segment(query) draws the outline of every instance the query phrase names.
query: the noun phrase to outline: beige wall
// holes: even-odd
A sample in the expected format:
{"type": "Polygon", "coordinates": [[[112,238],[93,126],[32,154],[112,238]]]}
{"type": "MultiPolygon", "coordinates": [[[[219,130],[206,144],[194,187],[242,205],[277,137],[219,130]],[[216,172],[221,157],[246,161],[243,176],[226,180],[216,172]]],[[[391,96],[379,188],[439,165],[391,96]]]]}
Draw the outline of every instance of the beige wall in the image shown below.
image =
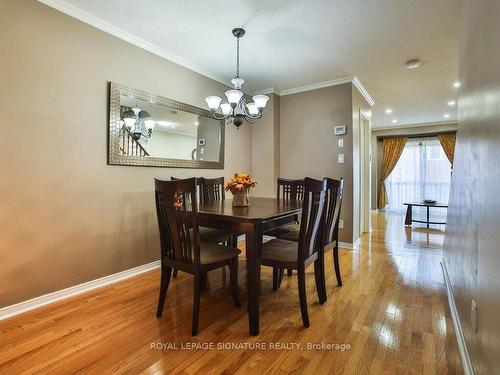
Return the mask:
{"type": "Polygon", "coordinates": [[[500,304],[498,288],[500,284],[500,254],[498,246],[500,239],[499,225],[500,221],[500,169],[498,165],[500,158],[500,52],[500,24],[498,18],[500,11],[500,1],[462,1],[459,69],[459,80],[462,84],[459,95],[459,119],[447,229],[445,240],[445,260],[451,281],[455,301],[472,363],[476,374],[497,374],[500,367],[500,325],[498,319],[500,304]],[[474,333],[471,323],[471,302],[474,298],[478,307],[478,330],[474,333]]]}
{"type": "Polygon", "coordinates": [[[262,118],[252,125],[252,174],[257,183],[256,187],[250,194],[254,196],[267,197],[276,197],[276,181],[279,176],[279,139],[280,125],[279,121],[280,107],[280,95],[271,94],[265,111],[262,118]]]}
{"type": "Polygon", "coordinates": [[[0,60],[0,123],[9,138],[0,148],[0,158],[2,162],[0,226],[0,307],[147,263],[159,259],[159,244],[154,206],[153,177],[205,175],[211,177],[223,175],[229,177],[233,171],[251,171],[251,158],[251,129],[247,124],[238,130],[233,126],[226,126],[225,170],[197,170],[111,166],[106,165],[107,149],[107,81],[114,81],[204,108],[204,97],[210,94],[223,94],[224,86],[118,39],[35,1],[3,0],[0,4],[0,43],[2,56],[0,60]]]}
{"type": "Polygon", "coordinates": [[[457,130],[457,123],[449,123],[451,124],[427,125],[417,125],[392,128],[372,128],[371,142],[372,158],[372,172],[371,177],[372,181],[371,188],[371,209],[376,210],[378,203],[378,195],[383,163],[383,156],[382,137],[387,136],[413,136],[421,134],[423,135],[457,130]]]}
{"type": "Polygon", "coordinates": [[[329,87],[306,92],[282,96],[280,102],[280,176],[286,178],[302,178],[306,176],[321,179],[325,176],[336,178],[344,177],[345,183],[345,191],[341,217],[344,221],[344,229],[340,229],[340,241],[349,243],[353,243],[353,172],[353,138],[352,123],[353,119],[352,106],[352,83],[329,87]],[[347,125],[347,134],[343,136],[345,147],[342,149],[337,148],[336,141],[338,137],[334,136],[333,129],[335,125],[347,125]],[[345,164],[337,164],[337,155],[341,150],[345,155],[345,164]]]}

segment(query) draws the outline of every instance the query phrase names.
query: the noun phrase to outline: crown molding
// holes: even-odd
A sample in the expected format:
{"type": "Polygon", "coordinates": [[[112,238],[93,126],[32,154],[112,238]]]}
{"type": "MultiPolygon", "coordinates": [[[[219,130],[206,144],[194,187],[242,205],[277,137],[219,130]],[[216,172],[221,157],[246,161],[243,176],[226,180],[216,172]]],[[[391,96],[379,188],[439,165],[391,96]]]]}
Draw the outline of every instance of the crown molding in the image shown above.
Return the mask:
{"type": "Polygon", "coordinates": [[[354,77],[344,77],[342,78],[320,82],[294,88],[282,90],[278,95],[284,96],[298,93],[310,91],[318,89],[323,88],[339,85],[347,83],[351,83],[354,77]]]}
{"type": "Polygon", "coordinates": [[[392,126],[378,127],[373,127],[372,125],[372,132],[376,133],[378,131],[383,131],[400,129],[413,128],[428,127],[435,126],[454,125],[456,126],[458,122],[456,121],[449,121],[441,122],[443,121],[439,121],[437,122],[421,123],[405,124],[392,126]]]}
{"type": "Polygon", "coordinates": [[[163,58],[169,61],[223,84],[228,87],[228,80],[202,67],[192,63],[176,55],[114,25],[106,21],[61,0],[38,0],[39,2],[70,16],[109,34],[163,58]]]}
{"type": "Polygon", "coordinates": [[[358,76],[354,76],[352,79],[352,82],[353,84],[359,91],[368,103],[369,103],[370,107],[373,107],[375,103],[371,96],[370,95],[357,77],[358,76]]]}
{"type": "Polygon", "coordinates": [[[253,95],[257,95],[261,94],[265,95],[270,94],[274,94],[281,95],[280,92],[273,87],[269,88],[256,91],[253,92],[253,95]]]}
{"type": "Polygon", "coordinates": [[[359,91],[365,99],[369,103],[370,107],[374,105],[374,101],[357,77],[358,76],[350,76],[337,79],[325,81],[320,82],[298,87],[294,88],[287,89],[279,91],[273,87],[253,92],[256,94],[275,94],[280,96],[284,96],[329,87],[348,83],[352,83],[359,91]]]}

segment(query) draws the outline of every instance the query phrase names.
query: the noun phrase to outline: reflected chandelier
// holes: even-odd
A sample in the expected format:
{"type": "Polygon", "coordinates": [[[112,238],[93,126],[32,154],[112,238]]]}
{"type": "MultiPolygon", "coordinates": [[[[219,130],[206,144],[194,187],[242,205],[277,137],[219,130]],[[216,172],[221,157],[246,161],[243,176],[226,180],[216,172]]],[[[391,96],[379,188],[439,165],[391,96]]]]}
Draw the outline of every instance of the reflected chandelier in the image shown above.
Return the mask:
{"type": "Polygon", "coordinates": [[[215,119],[220,120],[227,119],[229,123],[231,120],[237,128],[242,125],[244,120],[253,123],[255,119],[260,119],[269,99],[268,95],[256,95],[252,97],[253,101],[247,104],[244,97],[244,93],[240,90],[245,80],[239,77],[239,45],[240,39],[245,33],[244,28],[236,28],[231,31],[237,39],[237,43],[236,76],[230,81],[235,88],[225,91],[225,95],[228,101],[227,103],[222,103],[223,99],[218,96],[208,96],[205,100],[215,119]]]}

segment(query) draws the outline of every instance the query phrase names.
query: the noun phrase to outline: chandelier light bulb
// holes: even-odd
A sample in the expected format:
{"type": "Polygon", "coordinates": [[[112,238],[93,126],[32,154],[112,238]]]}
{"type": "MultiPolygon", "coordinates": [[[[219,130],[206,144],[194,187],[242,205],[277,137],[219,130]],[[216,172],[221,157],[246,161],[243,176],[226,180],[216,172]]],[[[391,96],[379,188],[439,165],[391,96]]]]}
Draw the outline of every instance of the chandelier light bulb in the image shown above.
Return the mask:
{"type": "Polygon", "coordinates": [[[254,116],[258,115],[259,111],[255,103],[252,102],[248,104],[247,103],[246,107],[250,115],[254,116]]]}
{"type": "Polygon", "coordinates": [[[144,121],[144,124],[147,130],[149,131],[153,131],[154,128],[156,124],[157,123],[153,120],[148,120],[144,121]]]}
{"type": "Polygon", "coordinates": [[[215,112],[219,107],[223,99],[218,96],[209,96],[205,98],[205,100],[210,110],[215,112]]]}
{"type": "Polygon", "coordinates": [[[224,116],[226,116],[230,114],[232,109],[231,105],[228,103],[222,103],[220,107],[224,116]]]}
{"type": "Polygon", "coordinates": [[[129,130],[133,128],[135,125],[136,119],[130,118],[124,118],[125,125],[126,125],[129,130]]]}
{"type": "Polygon", "coordinates": [[[269,99],[270,98],[266,95],[256,95],[252,97],[252,99],[259,111],[263,110],[266,106],[269,99]]]}
{"type": "Polygon", "coordinates": [[[229,103],[234,109],[240,101],[243,96],[243,92],[239,90],[233,89],[231,90],[227,90],[225,93],[229,103]]]}

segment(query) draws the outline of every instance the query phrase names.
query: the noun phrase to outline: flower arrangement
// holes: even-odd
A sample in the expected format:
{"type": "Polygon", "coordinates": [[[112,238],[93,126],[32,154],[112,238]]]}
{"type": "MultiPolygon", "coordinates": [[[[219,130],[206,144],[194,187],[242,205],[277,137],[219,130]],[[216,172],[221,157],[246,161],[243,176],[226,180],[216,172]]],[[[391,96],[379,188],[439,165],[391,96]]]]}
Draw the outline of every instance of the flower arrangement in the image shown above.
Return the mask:
{"type": "Polygon", "coordinates": [[[249,189],[253,187],[257,184],[253,179],[252,176],[246,173],[235,173],[233,177],[229,181],[224,184],[224,190],[229,191],[233,194],[233,206],[249,206],[248,193],[249,189]]]}

